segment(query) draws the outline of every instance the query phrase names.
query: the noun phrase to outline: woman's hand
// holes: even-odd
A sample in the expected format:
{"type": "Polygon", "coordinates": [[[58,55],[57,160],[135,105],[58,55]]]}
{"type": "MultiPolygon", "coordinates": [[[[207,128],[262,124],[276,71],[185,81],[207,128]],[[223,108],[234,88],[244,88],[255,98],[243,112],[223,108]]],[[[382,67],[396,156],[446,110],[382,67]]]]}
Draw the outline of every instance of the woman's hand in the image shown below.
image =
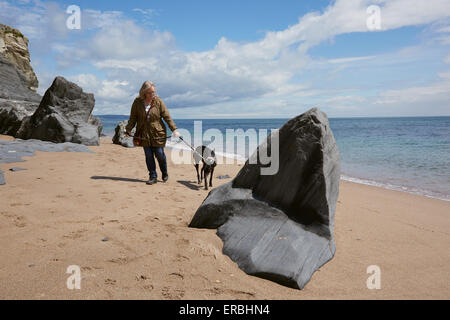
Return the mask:
{"type": "Polygon", "coordinates": [[[172,136],[175,138],[179,138],[180,136],[180,132],[179,134],[178,130],[176,130],[172,132],[172,136]]]}

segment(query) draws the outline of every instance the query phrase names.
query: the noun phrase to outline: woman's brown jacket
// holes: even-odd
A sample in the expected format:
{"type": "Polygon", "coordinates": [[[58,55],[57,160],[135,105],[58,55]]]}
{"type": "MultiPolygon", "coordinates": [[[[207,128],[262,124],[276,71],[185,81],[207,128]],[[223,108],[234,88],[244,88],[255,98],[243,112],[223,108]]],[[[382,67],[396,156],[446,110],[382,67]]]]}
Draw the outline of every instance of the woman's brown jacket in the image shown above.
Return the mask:
{"type": "Polygon", "coordinates": [[[167,108],[161,98],[157,97],[154,98],[151,107],[149,120],[146,119],[146,114],[144,102],[143,98],[137,97],[134,101],[131,109],[130,118],[126,127],[126,131],[130,133],[136,124],[136,133],[142,132],[142,138],[147,140],[142,140],[142,146],[163,147],[166,145],[167,130],[162,120],[164,119],[172,132],[177,129],[175,122],[173,121],[167,108]]]}

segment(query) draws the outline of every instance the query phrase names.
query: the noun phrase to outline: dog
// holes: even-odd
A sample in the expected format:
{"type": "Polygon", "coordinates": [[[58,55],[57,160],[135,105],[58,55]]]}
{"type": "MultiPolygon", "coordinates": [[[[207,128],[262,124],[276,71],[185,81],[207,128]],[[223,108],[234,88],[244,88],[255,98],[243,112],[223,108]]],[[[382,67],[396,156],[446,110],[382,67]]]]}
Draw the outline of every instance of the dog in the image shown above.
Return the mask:
{"type": "Polygon", "coordinates": [[[210,174],[209,186],[212,187],[212,181],[214,169],[217,165],[217,161],[214,150],[213,150],[203,145],[196,148],[193,155],[194,159],[194,165],[196,169],[197,174],[198,184],[202,184],[201,183],[204,178],[205,190],[208,190],[208,186],[207,179],[210,174]],[[199,166],[200,160],[203,164],[201,171],[199,176],[199,166]]]}

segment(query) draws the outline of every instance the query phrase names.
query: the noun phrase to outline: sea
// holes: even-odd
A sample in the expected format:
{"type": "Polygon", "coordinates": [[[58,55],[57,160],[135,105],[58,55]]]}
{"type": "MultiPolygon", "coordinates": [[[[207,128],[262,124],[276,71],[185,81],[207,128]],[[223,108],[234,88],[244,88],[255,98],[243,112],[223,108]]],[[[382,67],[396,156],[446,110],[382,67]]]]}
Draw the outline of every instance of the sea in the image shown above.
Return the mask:
{"type": "MultiPolygon", "coordinates": [[[[339,149],[342,172],[341,179],[353,182],[416,194],[450,201],[450,117],[394,117],[390,118],[329,118],[330,125],[339,149]]],[[[194,135],[194,125],[201,126],[203,133],[219,131],[225,136],[228,129],[242,134],[249,129],[255,129],[258,134],[269,134],[273,130],[280,128],[288,119],[174,119],[182,135],[194,135]]],[[[216,150],[216,154],[244,161],[253,151],[247,139],[245,148],[230,147],[224,142],[224,150],[216,150]]],[[[120,121],[128,120],[128,116],[118,115],[98,115],[103,124],[103,134],[112,137],[116,126],[120,121]]],[[[181,140],[172,138],[168,140],[167,146],[173,148],[190,149],[181,140]]],[[[210,144],[211,140],[203,140],[204,145],[210,144]]]]}

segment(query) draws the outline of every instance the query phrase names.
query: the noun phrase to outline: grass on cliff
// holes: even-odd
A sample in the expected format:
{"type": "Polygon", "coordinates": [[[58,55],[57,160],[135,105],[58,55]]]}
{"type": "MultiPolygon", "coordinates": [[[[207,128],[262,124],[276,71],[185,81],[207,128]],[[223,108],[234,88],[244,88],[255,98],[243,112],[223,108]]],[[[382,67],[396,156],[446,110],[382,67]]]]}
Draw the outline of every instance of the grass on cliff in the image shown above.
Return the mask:
{"type": "Polygon", "coordinates": [[[19,37],[24,38],[24,35],[19,31],[15,29],[8,29],[7,31],[6,29],[4,33],[6,34],[11,33],[16,37],[19,37]]]}

